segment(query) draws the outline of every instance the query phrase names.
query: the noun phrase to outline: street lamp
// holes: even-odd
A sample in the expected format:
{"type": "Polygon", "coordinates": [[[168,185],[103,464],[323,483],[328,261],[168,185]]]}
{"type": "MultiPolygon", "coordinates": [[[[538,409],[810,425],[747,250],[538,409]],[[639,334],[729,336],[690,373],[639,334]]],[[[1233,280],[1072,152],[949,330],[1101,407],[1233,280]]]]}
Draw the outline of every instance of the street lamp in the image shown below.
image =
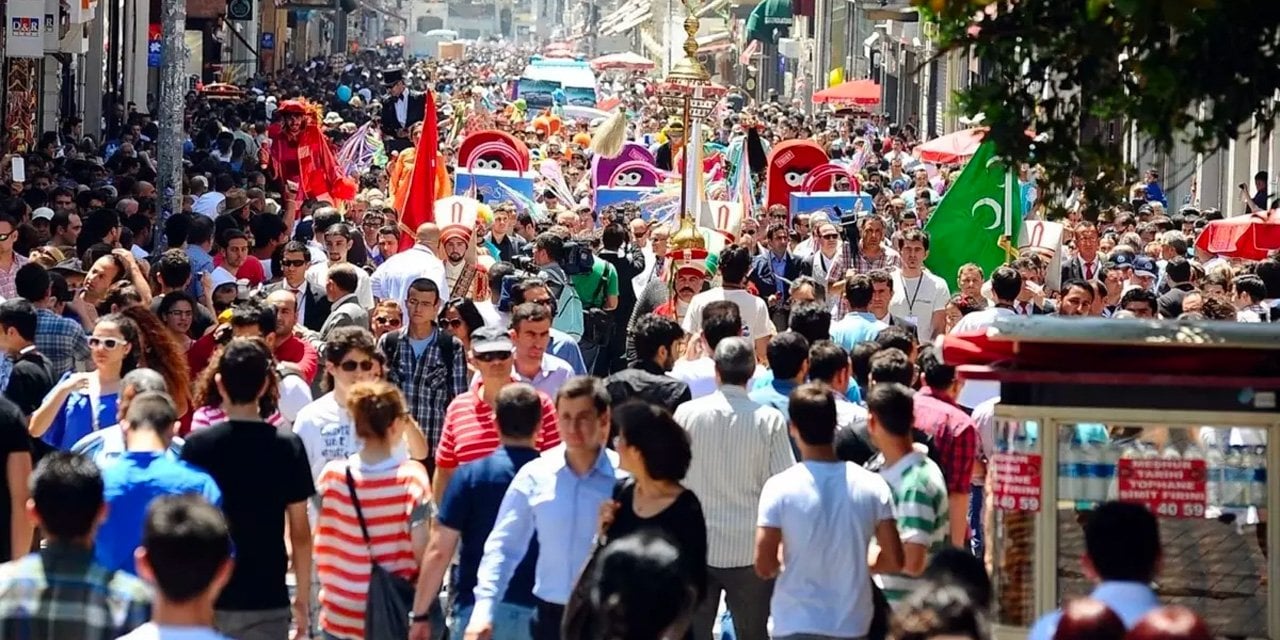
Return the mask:
{"type": "Polygon", "coordinates": [[[688,151],[690,144],[702,144],[699,123],[708,118],[727,92],[727,88],[713,83],[710,75],[696,58],[698,47],[696,39],[699,21],[691,7],[685,2],[686,16],[683,25],[687,36],[683,47],[684,57],[674,65],[663,82],[656,87],[656,93],[663,107],[681,113],[686,136],[681,195],[681,218],[689,216],[690,191],[695,188],[696,180],[689,180],[692,171],[700,171],[701,167],[695,166],[698,154],[694,153],[691,159],[688,151]]]}

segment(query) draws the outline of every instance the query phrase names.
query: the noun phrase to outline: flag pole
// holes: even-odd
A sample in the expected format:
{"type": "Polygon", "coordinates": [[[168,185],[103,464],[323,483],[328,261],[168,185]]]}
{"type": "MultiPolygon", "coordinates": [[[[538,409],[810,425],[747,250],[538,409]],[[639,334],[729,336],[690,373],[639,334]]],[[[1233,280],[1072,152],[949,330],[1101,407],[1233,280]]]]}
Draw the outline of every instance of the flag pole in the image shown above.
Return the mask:
{"type": "Polygon", "coordinates": [[[1011,263],[1017,256],[1017,251],[1013,243],[1012,231],[1013,221],[1012,211],[1013,201],[1013,188],[1015,176],[1011,168],[1006,167],[1006,174],[1004,182],[1004,199],[1002,211],[1004,226],[1004,233],[1000,241],[1000,245],[1006,252],[1006,262],[1011,263]]]}

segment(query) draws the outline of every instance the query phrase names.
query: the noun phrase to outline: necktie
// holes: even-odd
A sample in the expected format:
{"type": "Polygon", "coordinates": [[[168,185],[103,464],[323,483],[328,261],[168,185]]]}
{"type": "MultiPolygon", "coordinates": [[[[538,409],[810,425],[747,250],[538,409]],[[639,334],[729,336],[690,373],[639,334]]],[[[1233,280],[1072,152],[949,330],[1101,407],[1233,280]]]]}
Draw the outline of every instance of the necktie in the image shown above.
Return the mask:
{"type": "Polygon", "coordinates": [[[1092,261],[1084,263],[1085,280],[1092,280],[1094,276],[1094,265],[1092,261]]]}
{"type": "Polygon", "coordinates": [[[665,256],[657,256],[654,265],[653,269],[651,273],[651,279],[659,277],[662,268],[665,260],[665,256]]]}

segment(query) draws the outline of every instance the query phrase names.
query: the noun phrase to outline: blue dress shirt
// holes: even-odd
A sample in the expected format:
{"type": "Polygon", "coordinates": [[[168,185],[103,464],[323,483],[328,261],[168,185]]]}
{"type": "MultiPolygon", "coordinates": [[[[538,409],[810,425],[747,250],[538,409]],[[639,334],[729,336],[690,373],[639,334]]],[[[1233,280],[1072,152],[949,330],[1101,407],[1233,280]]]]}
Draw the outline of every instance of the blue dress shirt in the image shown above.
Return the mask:
{"type": "MultiPolygon", "coordinates": [[[[1144,616],[1161,605],[1156,595],[1147,584],[1132,582],[1106,581],[1099,584],[1089,596],[1105,604],[1121,619],[1127,629],[1131,629],[1144,616]]],[[[1029,640],[1052,640],[1055,634],[1062,614],[1060,609],[1042,617],[1036,622],[1028,636],[1029,640]]]]}
{"type": "Polygon", "coordinates": [[[492,532],[486,541],[474,591],[475,603],[470,624],[474,626],[492,623],[494,605],[501,600],[515,570],[536,534],[539,546],[533,595],[543,601],[562,605],[567,603],[577,575],[591,552],[597,527],[600,505],[611,498],[616,481],[626,475],[618,466],[617,453],[602,446],[592,469],[580,477],[568,466],[565,445],[550,450],[518,471],[504,497],[492,532]]]}

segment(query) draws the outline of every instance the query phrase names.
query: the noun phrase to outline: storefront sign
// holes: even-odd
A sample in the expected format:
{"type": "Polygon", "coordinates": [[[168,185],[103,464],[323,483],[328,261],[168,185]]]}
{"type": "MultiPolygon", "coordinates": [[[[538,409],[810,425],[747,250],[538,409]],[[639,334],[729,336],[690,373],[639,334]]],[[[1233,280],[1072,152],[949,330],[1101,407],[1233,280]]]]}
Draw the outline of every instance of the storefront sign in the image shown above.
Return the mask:
{"type": "Polygon", "coordinates": [[[8,0],[5,21],[7,31],[6,48],[6,56],[12,58],[42,58],[44,54],[44,27],[45,11],[44,0],[8,0]]]}
{"type": "Polygon", "coordinates": [[[996,508],[1003,511],[1014,511],[1037,512],[1041,509],[1042,495],[1041,467],[1042,459],[1040,455],[1021,453],[1001,453],[991,456],[990,463],[995,472],[993,496],[996,508]]]}
{"type": "Polygon", "coordinates": [[[1150,459],[1121,458],[1118,464],[1118,497],[1120,501],[1141,503],[1158,516],[1197,518],[1204,517],[1207,500],[1207,479],[1206,462],[1202,460],[1150,459]]]}
{"type": "Polygon", "coordinates": [[[148,50],[148,68],[158,68],[162,66],[163,60],[163,45],[162,47],[163,38],[162,25],[153,23],[149,25],[148,50]]]}

